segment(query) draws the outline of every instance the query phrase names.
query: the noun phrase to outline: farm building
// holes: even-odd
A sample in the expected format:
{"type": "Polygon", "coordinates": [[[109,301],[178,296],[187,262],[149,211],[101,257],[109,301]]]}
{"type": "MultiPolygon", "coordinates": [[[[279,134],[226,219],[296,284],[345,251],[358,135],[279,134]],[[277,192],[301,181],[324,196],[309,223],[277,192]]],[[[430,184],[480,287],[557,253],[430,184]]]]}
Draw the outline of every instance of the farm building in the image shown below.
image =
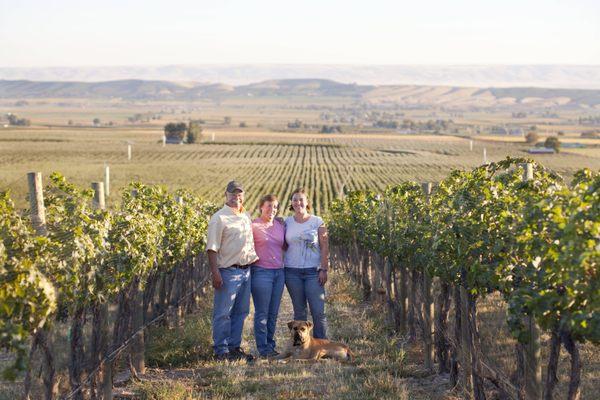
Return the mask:
{"type": "Polygon", "coordinates": [[[171,137],[167,137],[165,143],[168,144],[184,144],[184,140],[183,138],[171,137]]]}
{"type": "Polygon", "coordinates": [[[528,148],[528,153],[531,154],[554,154],[555,152],[555,150],[551,148],[543,147],[534,147],[529,149],[528,148]]]}
{"type": "Polygon", "coordinates": [[[414,134],[418,133],[418,131],[414,129],[407,128],[405,129],[399,129],[396,131],[400,134],[414,134]]]}

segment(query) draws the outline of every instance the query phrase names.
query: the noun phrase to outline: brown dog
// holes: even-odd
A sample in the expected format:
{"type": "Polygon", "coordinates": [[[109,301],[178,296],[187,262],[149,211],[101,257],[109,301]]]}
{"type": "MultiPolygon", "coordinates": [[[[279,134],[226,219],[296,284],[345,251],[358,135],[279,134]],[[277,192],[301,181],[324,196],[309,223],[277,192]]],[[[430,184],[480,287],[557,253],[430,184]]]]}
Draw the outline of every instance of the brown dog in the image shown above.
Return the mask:
{"type": "Polygon", "coordinates": [[[334,342],[324,339],[313,338],[311,333],[313,326],[313,322],[303,321],[290,321],[287,326],[290,329],[291,339],[288,347],[278,358],[282,359],[291,357],[295,359],[301,359],[318,360],[323,357],[327,357],[334,358],[338,360],[346,360],[353,361],[354,355],[346,344],[334,342]]]}

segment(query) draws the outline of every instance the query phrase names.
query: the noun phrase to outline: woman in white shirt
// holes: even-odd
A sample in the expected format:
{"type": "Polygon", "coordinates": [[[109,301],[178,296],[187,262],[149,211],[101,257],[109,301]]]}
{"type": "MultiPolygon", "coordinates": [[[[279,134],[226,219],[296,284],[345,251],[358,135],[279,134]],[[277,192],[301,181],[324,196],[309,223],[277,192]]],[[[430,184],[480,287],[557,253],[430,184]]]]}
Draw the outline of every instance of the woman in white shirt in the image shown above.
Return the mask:
{"type": "Polygon", "coordinates": [[[327,230],[321,217],[309,214],[310,206],[306,192],[304,188],[298,188],[292,194],[290,210],[294,210],[294,215],[286,218],[286,240],[288,247],[284,257],[285,275],[285,283],[292,300],[295,320],[307,321],[307,303],[313,319],[314,329],[313,334],[315,338],[326,339],[327,322],[325,314],[325,293],[324,286],[328,278],[328,262],[329,254],[327,230]]]}

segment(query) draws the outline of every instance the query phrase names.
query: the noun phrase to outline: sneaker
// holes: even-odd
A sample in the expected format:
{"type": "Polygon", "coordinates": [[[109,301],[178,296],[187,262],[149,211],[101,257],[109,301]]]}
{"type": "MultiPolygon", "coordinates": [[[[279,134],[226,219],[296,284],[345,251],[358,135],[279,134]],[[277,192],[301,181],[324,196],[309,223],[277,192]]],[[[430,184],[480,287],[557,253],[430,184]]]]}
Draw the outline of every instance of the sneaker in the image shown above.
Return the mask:
{"type": "Polygon", "coordinates": [[[235,348],[229,352],[229,360],[233,361],[244,360],[248,362],[250,362],[254,361],[255,357],[252,355],[245,352],[242,348],[238,347],[236,348],[235,348]]]}
{"type": "Polygon", "coordinates": [[[280,355],[280,353],[275,350],[273,350],[263,356],[266,358],[274,358],[280,355]]]}

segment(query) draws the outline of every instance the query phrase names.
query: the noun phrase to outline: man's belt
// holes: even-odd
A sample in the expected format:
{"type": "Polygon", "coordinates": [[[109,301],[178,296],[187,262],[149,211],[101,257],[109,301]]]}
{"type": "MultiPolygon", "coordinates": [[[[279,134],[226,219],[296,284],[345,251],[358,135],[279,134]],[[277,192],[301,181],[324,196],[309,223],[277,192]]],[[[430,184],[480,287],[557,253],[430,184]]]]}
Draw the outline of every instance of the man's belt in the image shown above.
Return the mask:
{"type": "Polygon", "coordinates": [[[241,265],[237,264],[234,264],[230,266],[230,268],[245,269],[249,268],[252,264],[241,265]]]}

